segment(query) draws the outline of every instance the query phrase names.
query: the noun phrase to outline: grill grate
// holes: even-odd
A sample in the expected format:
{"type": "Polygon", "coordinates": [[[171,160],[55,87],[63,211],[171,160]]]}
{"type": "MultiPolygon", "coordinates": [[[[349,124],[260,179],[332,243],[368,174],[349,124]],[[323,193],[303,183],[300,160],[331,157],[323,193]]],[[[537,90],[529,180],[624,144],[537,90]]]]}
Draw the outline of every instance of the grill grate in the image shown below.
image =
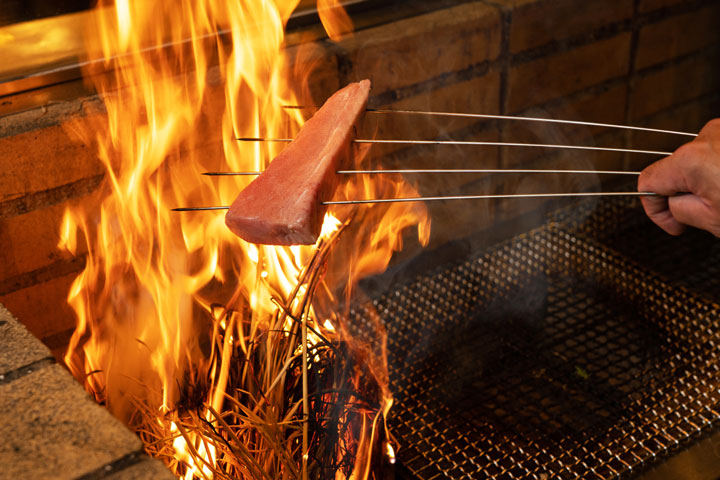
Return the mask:
{"type": "Polygon", "coordinates": [[[633,259],[643,267],[669,278],[672,284],[683,286],[698,293],[706,295],[710,299],[720,299],[720,244],[714,236],[706,232],[698,230],[691,230],[679,237],[671,237],[652,224],[646,216],[641,214],[640,202],[636,199],[616,199],[616,201],[603,203],[603,208],[592,210],[592,203],[586,203],[583,207],[584,212],[574,212],[568,209],[558,212],[556,220],[564,224],[575,233],[600,243],[628,258],[633,259]]]}
{"type": "MultiPolygon", "coordinates": [[[[398,459],[416,478],[601,479],[629,476],[698,436],[713,430],[719,421],[720,365],[718,306],[710,300],[720,293],[720,252],[717,240],[698,232],[672,239],[648,224],[636,202],[618,199],[586,204],[556,213],[549,223],[462,262],[430,272],[375,299],[373,305],[387,326],[391,386],[396,398],[391,425],[400,445],[398,459]]],[[[367,305],[352,311],[357,318],[365,318],[367,305]]]]}

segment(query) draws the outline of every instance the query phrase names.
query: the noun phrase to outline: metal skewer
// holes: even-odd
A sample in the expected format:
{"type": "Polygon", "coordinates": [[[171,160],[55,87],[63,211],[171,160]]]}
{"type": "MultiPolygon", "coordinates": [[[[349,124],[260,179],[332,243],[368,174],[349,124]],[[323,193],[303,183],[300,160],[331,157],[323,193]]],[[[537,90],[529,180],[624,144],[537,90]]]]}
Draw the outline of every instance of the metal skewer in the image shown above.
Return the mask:
{"type": "MultiPolygon", "coordinates": [[[[440,196],[420,197],[377,199],[332,201],[320,202],[324,205],[339,205],[362,204],[389,203],[429,201],[477,200],[478,199],[497,199],[520,198],[547,198],[580,197],[617,196],[658,196],[658,194],[651,192],[573,192],[569,193],[547,193],[525,194],[500,194],[478,195],[454,196],[440,196]]],[[[229,206],[214,206],[212,207],[184,207],[171,209],[172,211],[183,212],[193,211],[224,210],[229,209],[229,206]]]]}
{"type": "MultiPolygon", "coordinates": [[[[443,174],[450,173],[505,173],[518,174],[522,173],[527,174],[574,174],[631,175],[637,176],[641,172],[635,171],[584,170],[544,169],[392,169],[388,170],[337,170],[336,174],[346,175],[357,174],[404,174],[411,173],[432,174],[439,173],[443,174]]],[[[201,175],[210,176],[257,176],[261,174],[261,171],[241,171],[239,172],[205,172],[201,175]]]]}
{"type": "MultiPolygon", "coordinates": [[[[604,151],[630,153],[636,153],[668,156],[673,152],[602,147],[548,144],[543,144],[504,142],[469,141],[441,140],[410,140],[394,139],[390,140],[386,139],[356,139],[352,142],[360,144],[403,144],[426,145],[448,145],[471,146],[493,146],[516,147],[545,148],[566,149],[604,151]]],[[[242,137],[240,137],[235,140],[246,142],[291,142],[294,139],[284,138],[242,137]]]]}
{"type": "Polygon", "coordinates": [[[619,175],[633,175],[637,176],[641,172],[633,171],[618,171],[596,170],[574,170],[552,169],[396,169],[392,170],[340,170],[335,173],[340,174],[385,174],[390,173],[394,174],[417,173],[510,173],[517,174],[521,173],[528,174],[586,174],[619,175]]]}
{"type": "MultiPolygon", "coordinates": [[[[375,114],[402,114],[455,117],[476,118],[537,122],[568,124],[587,126],[593,126],[622,129],[641,131],[696,137],[698,134],[686,132],[670,130],[614,124],[580,121],[518,116],[469,113],[404,110],[378,109],[369,108],[365,111],[375,114]]],[[[283,106],[287,109],[315,109],[320,108],[315,106],[283,106]]]]}
{"type": "MultiPolygon", "coordinates": [[[[488,199],[588,197],[611,196],[658,196],[652,192],[626,192],[582,192],[478,195],[444,196],[328,201],[320,202],[324,205],[345,205],[428,201],[442,201],[488,199]]],[[[649,154],[656,155],[671,155],[673,152],[587,146],[506,142],[459,141],[451,140],[422,140],[354,139],[355,143],[443,145],[527,147],[586,150],[649,154]]],[[[603,123],[501,115],[401,110],[367,109],[369,113],[386,114],[406,114],[463,117],[555,123],[605,127],[697,137],[694,133],[603,123]]],[[[640,172],[630,171],[513,169],[393,169],[391,170],[338,170],[336,174],[377,174],[400,173],[486,173],[585,174],[639,175],[640,172]]],[[[293,139],[283,138],[241,137],[237,141],[256,142],[292,142],[293,139]]],[[[260,171],[244,171],[242,172],[207,172],[202,175],[215,176],[246,175],[261,175],[260,171]]],[[[216,206],[212,207],[192,207],[176,208],[171,210],[184,212],[191,211],[226,210],[229,206],[216,206]]],[[[283,108],[318,108],[301,106],[287,106],[283,108]]]]}
{"type": "Polygon", "coordinates": [[[336,201],[330,201],[320,202],[324,205],[372,204],[377,203],[390,203],[405,202],[428,201],[470,200],[479,199],[497,199],[520,198],[550,198],[573,197],[621,196],[657,196],[658,194],[651,192],[572,192],[568,193],[545,193],[523,194],[494,194],[482,195],[448,196],[418,197],[387,199],[350,200],[336,201]]]}
{"type": "Polygon", "coordinates": [[[225,210],[229,209],[229,206],[211,206],[209,207],[184,207],[172,208],[171,211],[179,212],[194,211],[200,211],[221,210],[225,210]]]}

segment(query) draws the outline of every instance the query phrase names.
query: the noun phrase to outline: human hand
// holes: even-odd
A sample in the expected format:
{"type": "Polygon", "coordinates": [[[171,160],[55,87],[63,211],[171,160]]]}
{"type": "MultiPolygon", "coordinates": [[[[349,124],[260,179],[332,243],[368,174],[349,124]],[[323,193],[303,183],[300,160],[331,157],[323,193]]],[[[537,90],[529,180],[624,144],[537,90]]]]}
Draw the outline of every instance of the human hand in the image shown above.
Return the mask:
{"type": "Polygon", "coordinates": [[[648,196],[642,198],[643,207],[651,220],[671,235],[679,235],[689,226],[700,228],[720,237],[720,119],[715,119],[706,124],[694,140],[680,147],[671,155],[650,165],[641,172],[638,181],[638,191],[653,192],[663,196],[659,197],[648,196]]]}

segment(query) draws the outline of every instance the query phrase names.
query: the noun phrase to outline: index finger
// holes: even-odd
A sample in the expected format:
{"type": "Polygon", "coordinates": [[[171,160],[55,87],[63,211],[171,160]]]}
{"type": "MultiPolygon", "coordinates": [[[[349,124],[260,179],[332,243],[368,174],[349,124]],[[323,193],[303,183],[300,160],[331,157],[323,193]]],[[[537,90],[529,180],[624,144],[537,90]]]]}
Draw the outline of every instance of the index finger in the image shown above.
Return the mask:
{"type": "Polygon", "coordinates": [[[654,197],[649,196],[641,198],[641,202],[646,213],[650,220],[661,228],[670,235],[679,235],[685,231],[686,226],[678,221],[673,215],[669,207],[669,198],[666,196],[660,196],[654,197]]]}
{"type": "Polygon", "coordinates": [[[688,167],[687,160],[677,153],[675,153],[656,162],[645,168],[640,174],[638,181],[638,191],[651,192],[666,196],[670,196],[678,193],[691,191],[686,170],[688,167]]]}

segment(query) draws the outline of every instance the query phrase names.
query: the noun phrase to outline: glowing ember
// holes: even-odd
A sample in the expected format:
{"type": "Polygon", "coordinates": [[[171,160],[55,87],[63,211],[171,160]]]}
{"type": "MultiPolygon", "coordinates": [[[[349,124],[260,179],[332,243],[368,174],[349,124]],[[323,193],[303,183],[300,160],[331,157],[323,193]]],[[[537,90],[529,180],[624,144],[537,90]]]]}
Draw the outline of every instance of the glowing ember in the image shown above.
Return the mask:
{"type": "MultiPolygon", "coordinates": [[[[278,152],[278,145],[235,142],[237,136],[287,137],[295,134],[303,122],[300,111],[283,109],[282,105],[302,103],[299,94],[311,71],[298,78],[283,50],[284,27],[298,1],[264,0],[139,1],[117,0],[114,5],[99,5],[88,35],[88,55],[105,59],[104,69],[85,72],[103,99],[108,114],[100,126],[77,122],[74,130],[89,143],[95,143],[107,174],[99,203],[67,211],[62,226],[63,246],[76,253],[86,243],[88,262],[67,296],[79,319],[65,359],[72,372],[110,410],[138,432],[150,453],[163,459],[180,478],[302,478],[333,467],[337,478],[370,478],[373,446],[382,436],[383,418],[391,404],[380,328],[376,345],[361,345],[346,336],[340,304],[347,305],[355,283],[362,276],[382,271],[401,244],[401,230],[418,223],[421,240],[426,241],[430,227],[424,208],[415,204],[331,209],[317,246],[275,247],[250,245],[234,236],[224,225],[223,213],[175,214],[169,209],[179,205],[228,205],[249,180],[237,177],[209,185],[200,174],[209,170],[262,170],[278,152]],[[349,406],[333,413],[333,405],[349,406]]],[[[389,175],[352,179],[338,189],[335,199],[418,195],[410,186],[389,175]]],[[[333,38],[349,28],[347,15],[330,0],[321,2],[322,19],[333,38]]]]}

